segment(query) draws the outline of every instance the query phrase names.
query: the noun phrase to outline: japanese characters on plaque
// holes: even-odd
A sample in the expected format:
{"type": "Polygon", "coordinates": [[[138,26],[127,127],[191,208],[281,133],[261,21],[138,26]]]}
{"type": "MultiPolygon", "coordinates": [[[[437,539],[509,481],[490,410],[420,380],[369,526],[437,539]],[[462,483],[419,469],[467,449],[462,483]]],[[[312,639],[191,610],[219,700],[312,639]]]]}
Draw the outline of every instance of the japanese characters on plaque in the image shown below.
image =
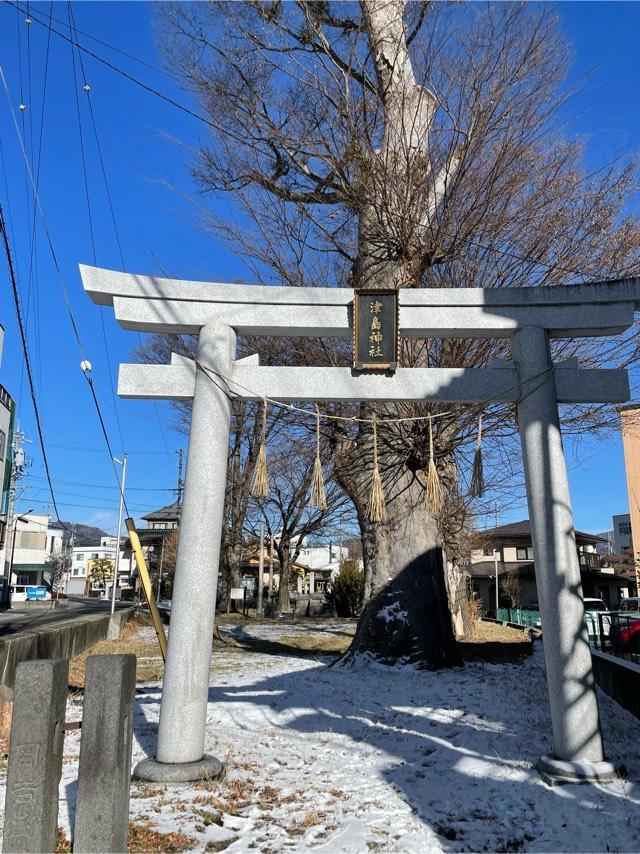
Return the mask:
{"type": "Polygon", "coordinates": [[[354,369],[359,370],[395,370],[397,366],[398,352],[398,291],[362,290],[354,290],[354,369]]]}

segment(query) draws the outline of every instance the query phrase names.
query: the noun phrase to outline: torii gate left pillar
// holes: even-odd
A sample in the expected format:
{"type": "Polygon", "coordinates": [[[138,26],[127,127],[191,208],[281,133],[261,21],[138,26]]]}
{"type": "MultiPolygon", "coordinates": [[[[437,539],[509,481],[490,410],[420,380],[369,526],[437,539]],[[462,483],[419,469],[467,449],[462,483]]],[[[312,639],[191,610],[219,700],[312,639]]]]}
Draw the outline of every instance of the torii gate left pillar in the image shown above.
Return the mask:
{"type": "MultiPolygon", "coordinates": [[[[184,494],[172,605],[170,636],[166,660],[156,755],[155,759],[145,759],[134,769],[137,777],[158,782],[180,782],[220,776],[224,768],[218,759],[205,753],[206,720],[211,660],[211,642],[214,626],[219,558],[224,511],[230,416],[230,400],[223,388],[216,384],[202,371],[197,371],[195,380],[184,494]]],[[[198,360],[223,376],[229,376],[235,355],[236,335],[230,327],[212,323],[203,326],[199,336],[198,360]]]]}

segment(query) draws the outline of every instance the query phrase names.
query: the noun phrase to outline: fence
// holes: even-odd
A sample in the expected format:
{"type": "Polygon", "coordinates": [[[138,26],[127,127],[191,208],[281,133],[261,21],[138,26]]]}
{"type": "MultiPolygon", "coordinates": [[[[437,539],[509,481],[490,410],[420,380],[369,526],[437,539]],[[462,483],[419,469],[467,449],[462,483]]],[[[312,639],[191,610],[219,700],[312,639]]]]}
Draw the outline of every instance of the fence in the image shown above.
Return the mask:
{"type": "Polygon", "coordinates": [[[540,628],[541,623],[540,616],[540,612],[536,610],[510,609],[505,608],[499,608],[497,611],[497,619],[506,622],[510,622],[529,627],[540,628]]]}

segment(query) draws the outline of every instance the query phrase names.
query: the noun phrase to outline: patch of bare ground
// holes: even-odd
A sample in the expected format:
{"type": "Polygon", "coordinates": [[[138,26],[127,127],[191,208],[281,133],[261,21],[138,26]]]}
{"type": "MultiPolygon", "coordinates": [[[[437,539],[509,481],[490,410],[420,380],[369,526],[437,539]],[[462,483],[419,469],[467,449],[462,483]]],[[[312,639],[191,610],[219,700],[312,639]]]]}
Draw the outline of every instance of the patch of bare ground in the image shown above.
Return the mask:
{"type": "Polygon", "coordinates": [[[86,661],[88,655],[135,654],[137,658],[136,679],[138,683],[161,680],[164,670],[164,666],[157,640],[149,641],[147,632],[142,634],[141,629],[148,627],[151,623],[149,618],[142,615],[137,615],[124,626],[120,635],[117,639],[100,641],[87,649],[70,661],[69,676],[69,685],[74,688],[84,688],[86,661]]]}
{"type": "Polygon", "coordinates": [[[473,636],[459,640],[459,646],[463,659],[467,661],[483,661],[494,662],[517,661],[532,652],[533,644],[529,630],[521,630],[497,623],[478,621],[474,625],[473,636]]]}

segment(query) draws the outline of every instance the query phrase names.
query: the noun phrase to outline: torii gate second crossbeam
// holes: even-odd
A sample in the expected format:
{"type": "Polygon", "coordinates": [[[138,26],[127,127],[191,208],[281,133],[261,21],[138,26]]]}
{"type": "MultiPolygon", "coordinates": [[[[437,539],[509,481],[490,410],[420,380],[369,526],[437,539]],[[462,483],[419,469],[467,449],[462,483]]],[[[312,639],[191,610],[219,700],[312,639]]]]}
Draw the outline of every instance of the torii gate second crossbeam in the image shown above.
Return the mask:
{"type": "Polygon", "coordinates": [[[140,777],[160,782],[182,782],[221,773],[221,763],[204,752],[211,651],[225,491],[231,396],[296,401],[355,400],[488,403],[508,400],[516,403],[531,524],[553,732],[553,753],[541,758],[539,768],[549,780],[613,780],[617,770],[604,759],[582,598],[580,574],[558,414],[558,402],[622,403],[630,399],[627,370],[581,370],[573,363],[552,364],[548,338],[616,335],[629,328],[640,305],[640,278],[575,286],[517,289],[412,289],[399,292],[399,330],[402,337],[490,337],[511,339],[512,360],[480,369],[398,369],[394,376],[361,374],[345,368],[260,367],[255,357],[235,360],[236,334],[293,336],[351,336],[353,291],[346,289],[268,287],[188,282],[122,273],[82,266],[84,289],[97,304],[113,305],[117,321],[126,329],[199,334],[197,362],[174,356],[170,365],[122,365],[118,393],[128,398],[194,399],[167,657],[155,759],[144,760],[134,772],[140,777]]]}

